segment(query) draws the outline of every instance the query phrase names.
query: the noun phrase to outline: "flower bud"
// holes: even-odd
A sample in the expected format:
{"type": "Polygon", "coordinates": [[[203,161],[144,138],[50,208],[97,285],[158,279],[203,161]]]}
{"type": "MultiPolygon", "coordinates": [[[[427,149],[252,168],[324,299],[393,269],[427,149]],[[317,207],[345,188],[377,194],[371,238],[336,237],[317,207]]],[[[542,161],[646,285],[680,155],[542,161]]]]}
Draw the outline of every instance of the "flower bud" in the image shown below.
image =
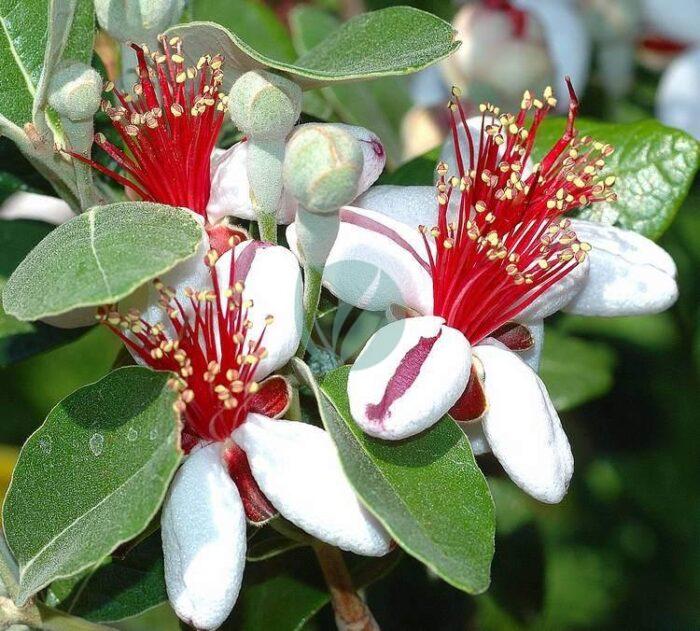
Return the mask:
{"type": "Polygon", "coordinates": [[[229,110],[232,121],[243,133],[254,139],[282,139],[288,135],[299,117],[301,111],[302,93],[301,88],[293,82],[280,76],[264,71],[249,71],[236,80],[231,89],[229,96],[229,110]]]}
{"type": "Polygon", "coordinates": [[[287,188],[309,212],[322,214],[334,212],[355,198],[363,168],[363,153],[358,141],[342,129],[333,125],[324,124],[303,126],[289,139],[284,164],[284,181],[287,188]]]}
{"type": "Polygon", "coordinates": [[[98,72],[89,66],[81,63],[73,63],[55,74],[51,80],[49,96],[49,105],[62,117],[74,122],[90,121],[100,106],[102,87],[102,80],[98,72]]]}
{"type": "Polygon", "coordinates": [[[97,18],[101,28],[119,42],[133,41],[137,43],[148,43],[153,41],[155,37],[177,22],[184,8],[184,0],[95,0],[94,4],[97,18]]]}

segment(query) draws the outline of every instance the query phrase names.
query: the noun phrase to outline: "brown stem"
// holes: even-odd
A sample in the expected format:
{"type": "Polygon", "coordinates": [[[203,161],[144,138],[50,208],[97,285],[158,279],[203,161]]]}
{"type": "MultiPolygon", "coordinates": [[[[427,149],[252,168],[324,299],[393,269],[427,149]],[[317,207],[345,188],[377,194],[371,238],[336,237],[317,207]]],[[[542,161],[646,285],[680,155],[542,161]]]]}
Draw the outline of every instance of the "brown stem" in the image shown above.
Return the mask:
{"type": "Polygon", "coordinates": [[[352,579],[339,549],[323,543],[318,542],[314,547],[318,560],[331,595],[331,601],[335,615],[336,624],[338,631],[380,631],[380,627],[366,604],[357,593],[353,585],[352,579]]]}

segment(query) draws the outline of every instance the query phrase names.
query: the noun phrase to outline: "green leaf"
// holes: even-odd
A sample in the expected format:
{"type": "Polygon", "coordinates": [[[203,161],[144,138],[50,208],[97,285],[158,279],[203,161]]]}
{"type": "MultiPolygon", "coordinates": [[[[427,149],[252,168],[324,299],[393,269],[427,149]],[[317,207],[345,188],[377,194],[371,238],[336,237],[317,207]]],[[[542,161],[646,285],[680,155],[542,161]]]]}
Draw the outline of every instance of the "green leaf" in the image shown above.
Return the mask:
{"type": "Polygon", "coordinates": [[[603,344],[590,342],[567,336],[549,328],[546,332],[539,373],[546,386],[555,408],[560,411],[568,410],[607,393],[613,385],[613,372],[615,364],[615,356],[612,350],[603,344]]]}
{"type": "MultiPolygon", "coordinates": [[[[243,586],[234,610],[228,621],[221,627],[222,631],[299,631],[324,606],[330,602],[330,596],[311,548],[301,548],[263,562],[248,565],[245,570],[243,586]]],[[[356,588],[363,588],[389,571],[398,560],[398,553],[394,553],[378,558],[348,556],[348,565],[356,588]]]]}
{"type": "MultiPolygon", "coordinates": [[[[74,339],[81,335],[86,329],[60,329],[41,323],[22,322],[7,314],[0,305],[0,367],[7,366],[74,339]]],[[[30,250],[56,226],[42,222],[29,220],[0,220],[0,292],[5,285],[6,280],[30,250]]]]}
{"type": "Polygon", "coordinates": [[[164,577],[164,565],[160,532],[155,532],[134,548],[123,558],[114,555],[111,562],[102,565],[78,581],[73,580],[57,581],[51,585],[52,595],[60,601],[60,609],[93,622],[114,622],[140,614],[167,601],[167,594],[164,577]]]}
{"type": "Polygon", "coordinates": [[[408,7],[395,7],[357,16],[347,22],[323,41],[292,64],[266,56],[245,42],[238,34],[212,22],[194,22],[173,27],[166,33],[180,36],[185,43],[185,52],[190,62],[194,62],[205,53],[223,53],[226,61],[228,83],[224,80],[224,89],[228,88],[238,73],[254,69],[268,68],[285,74],[306,89],[334,83],[411,73],[422,69],[450,55],[460,45],[454,41],[454,32],[450,24],[431,14],[408,7]]]}
{"type": "MultiPolygon", "coordinates": [[[[677,211],[687,194],[698,169],[700,153],[700,146],[696,140],[682,131],[667,127],[655,120],[648,120],[626,124],[615,124],[583,119],[576,123],[581,135],[587,135],[615,147],[615,152],[607,159],[603,173],[615,175],[617,179],[614,189],[618,196],[618,201],[611,204],[606,202],[595,204],[581,213],[582,217],[594,220],[610,218],[621,227],[635,231],[653,239],[659,238],[670,225],[677,211]]],[[[563,119],[547,119],[538,132],[534,155],[537,160],[551,147],[562,134],[565,123],[563,119]]]]}
{"type": "Polygon", "coordinates": [[[252,535],[248,538],[248,542],[246,554],[246,560],[253,562],[258,562],[263,561],[284,553],[288,551],[305,545],[304,543],[291,539],[276,530],[273,527],[267,526],[265,527],[256,529],[252,535]]]}
{"type": "Polygon", "coordinates": [[[99,563],[119,545],[133,538],[148,525],[161,503],[181,456],[178,423],[172,408],[176,395],[168,386],[169,373],[155,372],[139,367],[126,367],[113,372],[94,384],[83,387],[66,398],[51,411],[43,425],[29,438],[22,449],[3,508],[3,523],[8,544],[20,567],[19,604],[56,579],[70,576],[99,563]]]}
{"type": "Polygon", "coordinates": [[[124,202],[93,208],[55,229],[33,249],[8,280],[2,297],[5,311],[21,320],[35,320],[64,313],[76,308],[115,303],[127,296],[146,281],[166,272],[178,263],[194,254],[201,239],[201,228],[190,211],[157,204],[138,202],[124,202]]]}
{"type": "MultiPolygon", "coordinates": [[[[327,399],[316,390],[323,423],[336,443],[346,473],[362,501],[378,518],[403,549],[423,562],[450,584],[469,593],[480,593],[488,588],[490,564],[493,556],[495,523],[493,502],[485,478],[477,466],[467,438],[451,418],[446,417],[421,434],[401,441],[385,441],[366,436],[350,416],[346,389],[349,367],[345,366],[328,373],[320,386],[327,399]]],[[[312,387],[316,387],[310,372],[300,361],[295,366],[303,379],[312,387]]]]}
{"type": "MultiPolygon", "coordinates": [[[[376,81],[330,87],[321,91],[335,111],[344,122],[368,128],[380,137],[385,147],[390,164],[399,164],[402,153],[400,126],[403,118],[410,106],[410,99],[404,77],[385,77],[376,81]]],[[[294,9],[290,15],[290,26],[297,52],[303,55],[322,43],[329,33],[336,32],[341,26],[340,21],[329,13],[309,5],[300,5],[294,9]]]]}
{"type": "MultiPolygon", "coordinates": [[[[32,122],[32,111],[34,98],[37,92],[44,64],[49,32],[50,3],[45,0],[0,0],[0,68],[0,115],[20,129],[28,122],[32,122]]],[[[65,53],[67,58],[89,64],[92,53],[94,22],[91,0],[78,0],[71,30],[67,34],[65,53]]],[[[52,29],[62,29],[66,24],[51,23],[52,29]]],[[[61,12],[65,20],[67,12],[61,12]]]]}

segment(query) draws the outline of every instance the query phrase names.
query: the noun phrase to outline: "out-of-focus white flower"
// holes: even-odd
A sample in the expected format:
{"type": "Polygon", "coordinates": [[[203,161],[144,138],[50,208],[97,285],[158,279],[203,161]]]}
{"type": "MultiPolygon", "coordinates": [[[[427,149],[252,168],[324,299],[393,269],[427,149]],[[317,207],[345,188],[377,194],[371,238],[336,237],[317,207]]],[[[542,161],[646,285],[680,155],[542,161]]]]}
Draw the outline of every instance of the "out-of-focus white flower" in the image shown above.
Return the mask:
{"type": "Polygon", "coordinates": [[[700,48],[694,48],[675,59],[664,72],[659,85],[656,100],[656,115],[665,124],[682,129],[700,140],[700,48]]]}

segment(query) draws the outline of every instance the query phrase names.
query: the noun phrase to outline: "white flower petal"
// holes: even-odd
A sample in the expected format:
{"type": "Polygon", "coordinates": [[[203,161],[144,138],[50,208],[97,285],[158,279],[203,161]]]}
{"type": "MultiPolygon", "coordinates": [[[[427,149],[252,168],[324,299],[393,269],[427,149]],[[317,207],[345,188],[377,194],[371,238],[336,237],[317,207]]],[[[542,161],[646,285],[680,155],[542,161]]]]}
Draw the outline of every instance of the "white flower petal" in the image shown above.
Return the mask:
{"type": "Polygon", "coordinates": [[[679,43],[686,44],[693,44],[700,43],[700,14],[696,0],[643,0],[644,19],[654,32],[679,43]]]}
{"type": "MultiPolygon", "coordinates": [[[[215,149],[211,156],[212,171],[211,180],[212,184],[210,201],[207,207],[207,213],[211,222],[216,222],[227,216],[232,216],[249,220],[257,219],[251,202],[247,166],[248,142],[239,142],[226,150],[215,149]]],[[[283,224],[287,224],[293,221],[298,205],[293,196],[283,191],[278,212],[278,221],[283,224]]]]}
{"type": "Polygon", "coordinates": [[[351,552],[369,556],[382,556],[390,550],[390,536],[379,523],[360,503],[344,473],[335,447],[329,435],[320,428],[300,422],[270,419],[258,414],[249,414],[245,422],[233,434],[234,439],[246,453],[255,479],[263,492],[284,517],[308,533],[325,542],[351,552]]]}
{"type": "MultiPolygon", "coordinates": [[[[235,246],[235,277],[244,283],[243,300],[251,300],[253,304],[247,314],[252,325],[248,333],[249,340],[257,340],[266,326],[265,319],[269,314],[274,320],[265,330],[262,346],[267,350],[267,356],[260,361],[255,376],[259,380],[281,367],[293,356],[300,342],[303,326],[302,281],[299,265],[294,255],[286,248],[255,241],[247,241],[235,246]]],[[[216,266],[218,280],[222,289],[231,286],[230,275],[231,250],[218,259],[216,266]]]]}
{"type": "Polygon", "coordinates": [[[59,198],[45,195],[27,192],[18,192],[9,196],[0,206],[0,219],[28,219],[39,220],[55,224],[61,224],[75,217],[74,213],[66,202],[59,198]]]}
{"type": "Polygon", "coordinates": [[[476,456],[482,455],[492,452],[483,430],[482,421],[473,421],[471,422],[458,422],[458,424],[469,440],[473,454],[476,456]]]}
{"type": "Polygon", "coordinates": [[[675,302],[678,292],[676,281],[676,267],[670,255],[652,241],[632,231],[581,220],[574,220],[571,225],[581,240],[589,242],[593,246],[588,258],[590,262],[590,273],[582,289],[564,309],[569,312],[585,315],[616,316],[655,313],[665,310],[675,302]]]}
{"type": "Polygon", "coordinates": [[[438,205],[435,186],[411,186],[379,185],[371,188],[354,201],[354,206],[379,213],[396,221],[404,224],[413,231],[420,225],[433,226],[437,224],[438,205]]]}
{"type": "Polygon", "coordinates": [[[378,136],[369,130],[363,127],[337,123],[331,123],[346,132],[352,136],[359,142],[363,155],[363,166],[358,185],[357,193],[358,195],[366,191],[377,179],[382,172],[386,162],[386,154],[382,143],[378,136]]]}
{"type": "Polygon", "coordinates": [[[517,316],[517,321],[522,322],[540,320],[549,316],[560,310],[569,303],[583,288],[589,274],[590,262],[589,256],[583,262],[576,265],[569,273],[548,289],[517,316]]]}
{"type": "Polygon", "coordinates": [[[234,605],[240,589],[245,561],[246,541],[246,526],[244,510],[238,491],[221,461],[221,444],[214,443],[193,452],[186,460],[174,478],[163,509],[161,520],[166,584],[171,604],[179,617],[198,629],[216,629],[226,620],[234,605]]]}
{"type": "MultiPolygon", "coordinates": [[[[336,241],[329,255],[324,273],[324,285],[342,301],[366,310],[383,311],[392,304],[398,304],[412,308],[422,313],[432,313],[432,282],[424,252],[425,246],[417,228],[412,229],[378,213],[354,207],[345,207],[341,212],[341,224],[336,241]]],[[[292,224],[286,232],[290,247],[298,254],[296,243],[296,228],[292,224]]]]}
{"type": "Polygon", "coordinates": [[[400,439],[419,433],[432,425],[448,412],[464,391],[468,382],[471,366],[471,353],[469,343],[460,331],[445,325],[443,318],[432,316],[421,316],[393,322],[385,326],[372,336],[350,371],[348,382],[348,397],[353,418],[368,434],[387,439],[400,439]]]}
{"type": "Polygon", "coordinates": [[[579,94],[583,92],[587,84],[591,52],[591,43],[589,34],[579,9],[572,3],[559,0],[516,0],[515,4],[520,8],[525,9],[542,24],[548,49],[554,65],[554,76],[556,77],[555,94],[559,99],[558,109],[565,111],[568,107],[568,91],[564,78],[569,75],[575,88],[579,94]]]}
{"type": "Polygon", "coordinates": [[[536,320],[534,321],[521,321],[521,323],[527,327],[533,339],[533,346],[529,349],[524,351],[518,352],[518,356],[531,368],[536,372],[538,371],[541,357],[544,340],[544,324],[542,320],[536,320]]]}
{"type": "Polygon", "coordinates": [[[489,408],[482,422],[484,433],[493,452],[513,481],[530,495],[543,502],[558,503],[566,493],[573,471],[573,457],[559,418],[550,400],[544,385],[534,371],[510,351],[491,345],[479,345],[472,350],[481,361],[485,372],[485,388],[489,408]]]}
{"type": "Polygon", "coordinates": [[[656,115],[664,124],[682,129],[700,140],[700,48],[696,48],[681,55],[670,64],[662,76],[656,96],[656,115]]]}

